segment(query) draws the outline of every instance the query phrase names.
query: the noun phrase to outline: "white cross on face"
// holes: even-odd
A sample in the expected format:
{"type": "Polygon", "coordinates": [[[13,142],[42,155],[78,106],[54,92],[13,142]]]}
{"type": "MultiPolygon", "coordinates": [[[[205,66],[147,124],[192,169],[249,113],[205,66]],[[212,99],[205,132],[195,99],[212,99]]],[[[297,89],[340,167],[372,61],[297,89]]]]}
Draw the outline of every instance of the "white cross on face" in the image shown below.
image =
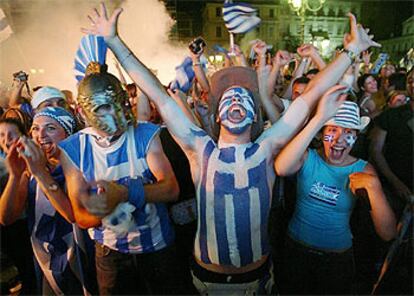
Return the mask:
{"type": "Polygon", "coordinates": [[[239,134],[246,130],[249,125],[251,125],[254,119],[255,112],[254,107],[254,102],[251,94],[245,89],[241,87],[233,87],[224,92],[221,98],[219,106],[219,117],[223,126],[230,131],[235,134],[239,134]]]}

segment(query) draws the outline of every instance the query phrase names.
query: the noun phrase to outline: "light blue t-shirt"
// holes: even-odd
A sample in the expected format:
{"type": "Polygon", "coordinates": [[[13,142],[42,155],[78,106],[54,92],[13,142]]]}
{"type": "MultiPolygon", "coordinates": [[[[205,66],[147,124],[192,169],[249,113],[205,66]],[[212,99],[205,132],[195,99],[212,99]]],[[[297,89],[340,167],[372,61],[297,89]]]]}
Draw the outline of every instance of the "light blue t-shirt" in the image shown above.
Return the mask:
{"type": "Polygon", "coordinates": [[[316,150],[309,149],[307,158],[298,174],[297,183],[297,200],[295,212],[289,224],[289,234],[293,239],[315,248],[325,250],[343,250],[352,247],[352,235],[350,230],[349,221],[353,208],[356,199],[353,195],[349,187],[349,175],[355,172],[362,172],[368,162],[361,160],[357,161],[351,165],[342,167],[329,165],[318,154],[316,150]]]}

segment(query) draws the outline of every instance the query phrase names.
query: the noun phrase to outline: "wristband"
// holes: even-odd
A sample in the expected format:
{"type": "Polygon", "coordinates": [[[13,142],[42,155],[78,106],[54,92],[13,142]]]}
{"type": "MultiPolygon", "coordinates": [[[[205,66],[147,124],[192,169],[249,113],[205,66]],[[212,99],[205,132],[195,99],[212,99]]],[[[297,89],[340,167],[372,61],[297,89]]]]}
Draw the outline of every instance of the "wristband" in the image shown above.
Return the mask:
{"type": "Polygon", "coordinates": [[[128,201],[132,204],[138,209],[142,207],[143,206],[145,202],[144,193],[144,189],[142,181],[142,179],[138,177],[139,178],[129,178],[128,183],[127,181],[128,193],[128,201]]]}
{"type": "Polygon", "coordinates": [[[352,64],[353,62],[354,64],[354,60],[355,61],[357,57],[356,53],[352,51],[345,48],[343,49],[342,49],[341,53],[345,53],[350,59],[352,64]]]}

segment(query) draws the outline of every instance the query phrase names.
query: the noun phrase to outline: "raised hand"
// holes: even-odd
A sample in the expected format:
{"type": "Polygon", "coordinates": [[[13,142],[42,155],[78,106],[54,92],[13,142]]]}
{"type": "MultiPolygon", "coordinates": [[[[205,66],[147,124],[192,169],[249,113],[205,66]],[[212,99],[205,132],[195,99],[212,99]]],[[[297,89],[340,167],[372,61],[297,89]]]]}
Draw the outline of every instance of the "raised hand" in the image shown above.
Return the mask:
{"type": "Polygon", "coordinates": [[[350,21],[350,34],[345,34],[344,41],[344,47],[349,50],[353,51],[356,55],[366,50],[371,47],[381,47],[381,45],[373,40],[374,35],[368,35],[370,29],[364,29],[362,25],[357,23],[355,16],[351,13],[348,14],[350,21]]]}
{"type": "Polygon", "coordinates": [[[362,54],[362,60],[365,65],[369,65],[370,64],[370,60],[372,53],[373,52],[370,52],[366,50],[367,51],[363,51],[362,54]]]}
{"type": "Polygon", "coordinates": [[[307,57],[311,57],[318,53],[318,51],[316,47],[310,44],[304,44],[297,48],[297,53],[303,58],[307,57]]]}
{"type": "Polygon", "coordinates": [[[13,144],[12,144],[8,153],[5,160],[5,164],[9,175],[12,175],[18,177],[22,176],[22,175],[26,168],[26,164],[23,158],[20,157],[18,150],[19,143],[17,142],[13,144]]]}
{"type": "Polygon", "coordinates": [[[265,42],[260,40],[256,40],[256,41],[252,47],[255,53],[260,57],[264,57],[266,55],[267,47],[266,43],[265,42]]]}
{"type": "Polygon", "coordinates": [[[88,15],[88,19],[90,20],[91,24],[90,28],[81,28],[81,31],[86,34],[98,35],[103,36],[106,42],[110,41],[110,40],[118,35],[117,28],[118,18],[124,9],[120,8],[116,9],[108,19],[107,10],[104,3],[100,3],[100,12],[95,8],[93,11],[93,13],[88,15]]]}
{"type": "Polygon", "coordinates": [[[286,65],[290,62],[292,58],[292,53],[291,55],[288,51],[280,50],[279,50],[274,57],[272,61],[273,61],[273,66],[277,66],[282,67],[286,65]]]}
{"type": "Polygon", "coordinates": [[[29,172],[35,177],[46,169],[47,164],[47,160],[44,153],[39,146],[38,146],[29,138],[25,137],[21,137],[18,142],[20,152],[20,156],[24,161],[26,165],[29,172]]]}
{"type": "Polygon", "coordinates": [[[343,93],[347,88],[347,86],[341,85],[335,85],[326,91],[319,102],[315,116],[317,116],[324,122],[328,120],[334,116],[341,105],[346,99],[347,95],[343,93]]]}
{"type": "Polygon", "coordinates": [[[357,172],[349,175],[350,183],[350,188],[354,195],[358,189],[366,189],[369,193],[372,189],[376,188],[381,187],[380,181],[376,175],[363,172],[357,172]]]}

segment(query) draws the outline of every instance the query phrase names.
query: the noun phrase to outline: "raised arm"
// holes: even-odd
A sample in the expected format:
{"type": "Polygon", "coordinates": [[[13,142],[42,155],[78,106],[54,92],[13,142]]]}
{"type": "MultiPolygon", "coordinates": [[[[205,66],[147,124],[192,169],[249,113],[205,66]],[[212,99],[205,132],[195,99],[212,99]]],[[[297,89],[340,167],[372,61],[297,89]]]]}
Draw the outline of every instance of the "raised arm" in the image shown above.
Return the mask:
{"type": "Polygon", "coordinates": [[[108,19],[107,11],[105,5],[101,2],[101,12],[95,9],[93,15],[88,17],[92,22],[92,29],[82,29],[83,33],[99,35],[103,36],[108,46],[115,55],[122,66],[131,78],[156,106],[163,119],[172,135],[184,150],[195,150],[195,138],[192,133],[192,129],[199,129],[189,121],[174,101],[169,97],[160,81],[154,75],[129,49],[119,36],[117,30],[117,24],[119,16],[122,12],[121,8],[115,10],[113,14],[108,19]]]}
{"type": "Polygon", "coordinates": [[[320,55],[317,48],[314,46],[310,44],[305,44],[300,47],[299,47],[297,51],[299,55],[303,58],[310,58],[311,60],[316,66],[319,70],[323,70],[326,66],[326,64],[320,55]]]}
{"type": "Polygon", "coordinates": [[[0,198],[0,224],[4,225],[8,225],[16,221],[22,214],[25,208],[27,199],[28,189],[28,178],[24,172],[26,168],[24,160],[20,158],[17,149],[18,143],[14,143],[11,147],[5,161],[9,176],[6,186],[0,198]]]}
{"type": "Polygon", "coordinates": [[[24,137],[19,140],[19,142],[24,148],[25,153],[22,153],[21,156],[24,160],[27,168],[31,175],[36,179],[37,183],[43,193],[45,194],[52,205],[63,218],[70,223],[74,223],[75,221],[71,204],[69,199],[63,188],[61,188],[54,179],[47,168],[47,161],[43,151],[30,139],[24,137]]]}
{"type": "Polygon", "coordinates": [[[270,142],[275,152],[286,144],[293,136],[303,124],[305,120],[321,96],[331,87],[336,84],[353,61],[356,56],[362,51],[371,46],[381,46],[373,41],[361,25],[357,25],[354,15],[349,13],[351,31],[344,40],[345,44],[344,46],[347,51],[340,53],[333,62],[321,71],[311,80],[303,94],[293,102],[284,116],[274,125],[266,131],[266,140],[270,142]]]}
{"type": "Polygon", "coordinates": [[[275,170],[277,175],[284,176],[292,175],[293,174],[300,170],[307,156],[307,148],[314,137],[323,126],[325,122],[335,115],[336,112],[339,107],[346,98],[346,94],[340,95],[341,93],[346,87],[341,85],[336,85],[327,91],[322,98],[318,105],[317,111],[315,115],[303,129],[300,133],[293,138],[283,149],[277,157],[275,163],[275,170]]]}

